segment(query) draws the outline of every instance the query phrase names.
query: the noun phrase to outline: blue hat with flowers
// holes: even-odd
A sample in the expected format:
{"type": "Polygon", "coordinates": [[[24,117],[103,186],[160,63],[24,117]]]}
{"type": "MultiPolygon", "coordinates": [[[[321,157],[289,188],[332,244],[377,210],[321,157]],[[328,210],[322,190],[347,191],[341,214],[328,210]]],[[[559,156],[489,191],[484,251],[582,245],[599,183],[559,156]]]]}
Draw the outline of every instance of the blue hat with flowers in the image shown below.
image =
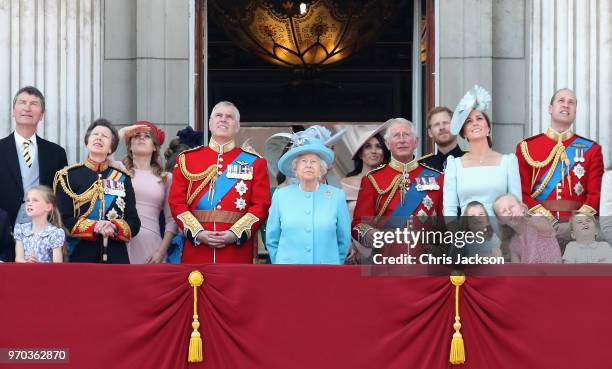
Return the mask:
{"type": "Polygon", "coordinates": [[[330,131],[326,128],[321,126],[315,125],[303,131],[293,134],[291,139],[293,143],[291,148],[281,157],[278,163],[278,167],[281,172],[288,177],[296,177],[293,172],[292,163],[294,159],[303,154],[315,154],[330,167],[334,159],[334,152],[326,146],[336,141],[344,132],[343,130],[332,136],[330,131]]]}
{"type": "Polygon", "coordinates": [[[478,110],[482,112],[486,111],[490,105],[492,100],[490,93],[481,86],[475,85],[472,89],[467,92],[458,104],[453,114],[451,121],[451,134],[455,135],[459,134],[464,123],[473,109],[478,110]]]}

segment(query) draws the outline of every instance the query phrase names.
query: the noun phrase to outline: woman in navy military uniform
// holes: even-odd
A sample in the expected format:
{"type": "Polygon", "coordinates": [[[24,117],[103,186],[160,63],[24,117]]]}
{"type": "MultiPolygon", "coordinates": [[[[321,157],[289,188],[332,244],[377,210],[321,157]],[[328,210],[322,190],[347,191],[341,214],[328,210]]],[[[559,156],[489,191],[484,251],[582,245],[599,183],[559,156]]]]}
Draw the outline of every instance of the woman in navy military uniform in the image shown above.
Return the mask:
{"type": "Polygon", "coordinates": [[[85,162],[66,167],[57,173],[54,182],[57,205],[70,237],[69,243],[69,261],[74,262],[103,262],[125,264],[129,263],[126,243],[140,230],[140,222],[136,208],[134,191],[128,174],[109,165],[108,156],[116,150],[119,142],[119,136],[113,125],[105,119],[98,119],[88,127],[84,140],[88,150],[88,155],[85,162]]]}

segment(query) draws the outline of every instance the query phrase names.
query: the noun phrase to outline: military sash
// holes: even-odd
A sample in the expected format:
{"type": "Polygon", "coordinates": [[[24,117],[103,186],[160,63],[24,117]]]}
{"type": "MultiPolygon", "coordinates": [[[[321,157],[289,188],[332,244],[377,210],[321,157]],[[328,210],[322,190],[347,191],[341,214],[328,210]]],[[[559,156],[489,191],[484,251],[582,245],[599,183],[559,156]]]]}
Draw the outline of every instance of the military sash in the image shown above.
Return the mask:
{"type": "MultiPolygon", "coordinates": [[[[540,194],[535,199],[539,201],[543,201],[546,200],[559,183],[563,180],[563,176],[562,170],[563,164],[560,159],[555,168],[549,168],[547,172],[540,178],[535,188],[539,188],[541,185],[544,178],[546,178],[551,170],[553,171],[552,176],[540,194]]],[[[569,175],[569,171],[573,168],[578,157],[578,151],[581,150],[580,155],[581,159],[585,157],[585,153],[592,147],[593,141],[578,137],[565,149],[565,151],[569,160],[568,172],[564,174],[569,175]]]]}
{"type": "MultiPolygon", "coordinates": [[[[426,195],[428,191],[424,190],[419,191],[417,188],[417,181],[415,178],[415,181],[406,192],[404,198],[405,200],[403,204],[400,203],[393,212],[385,224],[385,227],[400,227],[406,224],[405,219],[411,215],[412,215],[426,195]]],[[[416,178],[422,178],[426,179],[431,178],[437,179],[441,173],[425,168],[423,170],[416,178]]]]}
{"type": "Polygon", "coordinates": [[[251,166],[258,156],[246,152],[242,152],[229,164],[216,181],[214,185],[214,190],[211,195],[211,188],[201,197],[196,207],[197,210],[214,210],[216,206],[221,200],[230,190],[235,185],[239,178],[228,178],[229,169],[231,165],[244,166],[246,165],[251,166]]]}

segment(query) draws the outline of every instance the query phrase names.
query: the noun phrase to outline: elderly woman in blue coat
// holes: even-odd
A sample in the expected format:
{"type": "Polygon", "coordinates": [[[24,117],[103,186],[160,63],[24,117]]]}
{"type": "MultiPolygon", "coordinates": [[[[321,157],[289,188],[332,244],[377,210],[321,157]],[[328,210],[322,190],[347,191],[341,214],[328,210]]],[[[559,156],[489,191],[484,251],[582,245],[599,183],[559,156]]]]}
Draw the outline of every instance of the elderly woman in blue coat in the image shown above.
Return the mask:
{"type": "Polygon", "coordinates": [[[297,183],[278,189],[274,192],[268,217],[266,245],[273,264],[343,264],[351,241],[349,213],[344,192],[339,189],[323,183],[322,180],[334,159],[334,154],[318,137],[315,131],[325,128],[318,127],[313,130],[307,130],[295,135],[292,148],[280,158],[278,165],[280,171],[290,178],[297,179],[297,183]]]}

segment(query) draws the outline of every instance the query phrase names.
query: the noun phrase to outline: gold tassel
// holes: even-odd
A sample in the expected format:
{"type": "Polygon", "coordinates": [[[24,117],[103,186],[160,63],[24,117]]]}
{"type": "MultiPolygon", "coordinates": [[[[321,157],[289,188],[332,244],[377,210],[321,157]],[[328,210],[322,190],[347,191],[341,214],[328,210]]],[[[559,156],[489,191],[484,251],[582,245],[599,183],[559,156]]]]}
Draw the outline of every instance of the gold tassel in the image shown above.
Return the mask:
{"type": "Polygon", "coordinates": [[[453,335],[451,343],[450,358],[450,363],[454,365],[463,364],[465,363],[465,351],[463,338],[460,332],[461,326],[459,312],[459,292],[460,286],[464,283],[466,279],[464,275],[453,275],[449,277],[451,282],[455,287],[455,322],[453,326],[455,331],[453,335]]]}
{"type": "Polygon", "coordinates": [[[200,271],[194,270],[189,274],[188,281],[193,288],[194,302],[194,310],[192,326],[193,330],[189,343],[188,362],[190,363],[203,362],[203,355],[202,340],[200,332],[198,331],[200,324],[198,320],[197,307],[197,287],[199,287],[203,284],[204,278],[200,271]]]}

